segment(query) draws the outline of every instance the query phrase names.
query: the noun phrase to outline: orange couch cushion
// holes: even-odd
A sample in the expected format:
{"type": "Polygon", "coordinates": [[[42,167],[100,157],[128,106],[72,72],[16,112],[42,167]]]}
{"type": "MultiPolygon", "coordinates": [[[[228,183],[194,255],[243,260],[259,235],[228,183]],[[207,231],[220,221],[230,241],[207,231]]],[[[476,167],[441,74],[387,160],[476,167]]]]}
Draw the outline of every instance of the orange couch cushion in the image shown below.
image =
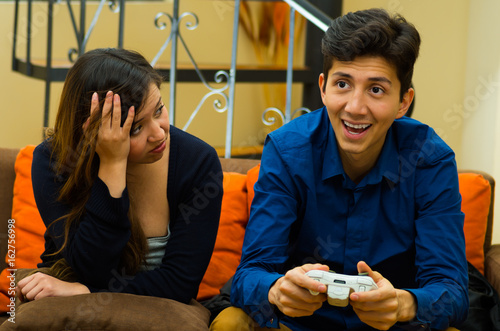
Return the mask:
{"type": "Polygon", "coordinates": [[[238,173],[229,172],[225,172],[223,179],[223,188],[224,192],[222,202],[221,214],[216,242],[212,257],[199,289],[197,300],[205,300],[219,294],[221,288],[230,278],[235,272],[241,257],[241,252],[245,230],[248,220],[247,197],[247,191],[246,186],[247,180],[246,175],[238,173]]]}
{"type": "Polygon", "coordinates": [[[459,173],[459,189],[462,196],[462,210],[465,215],[464,227],[466,246],[466,256],[468,261],[477,268],[480,272],[484,274],[484,244],[487,225],[487,220],[491,198],[491,189],[488,181],[482,175],[471,173],[459,173]]]}
{"type": "Polygon", "coordinates": [[[14,182],[12,212],[12,230],[10,234],[8,252],[5,260],[10,269],[4,269],[0,275],[0,312],[4,312],[8,311],[7,305],[10,301],[10,297],[14,294],[10,285],[12,278],[7,277],[11,274],[11,269],[24,268],[36,268],[37,264],[41,261],[40,256],[43,252],[44,248],[44,238],[45,226],[37,209],[33,194],[31,179],[31,170],[32,156],[35,146],[30,145],[21,149],[16,159],[15,166],[16,177],[14,182]]]}

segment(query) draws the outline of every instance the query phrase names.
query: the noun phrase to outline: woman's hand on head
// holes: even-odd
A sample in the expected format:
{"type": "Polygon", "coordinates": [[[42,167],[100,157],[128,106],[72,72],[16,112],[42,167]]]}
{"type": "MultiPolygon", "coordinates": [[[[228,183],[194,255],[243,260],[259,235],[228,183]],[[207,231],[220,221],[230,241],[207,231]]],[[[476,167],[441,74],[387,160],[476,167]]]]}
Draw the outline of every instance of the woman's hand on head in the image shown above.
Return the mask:
{"type": "MultiPolygon", "coordinates": [[[[106,95],[102,111],[102,117],[96,144],[96,151],[99,156],[101,163],[113,163],[126,161],[130,150],[130,131],[132,126],[134,115],[134,107],[130,107],[125,121],[122,128],[121,123],[121,100],[119,95],[109,91],[106,95]]],[[[97,93],[94,93],[91,104],[91,114],[100,108],[97,93]]]]}
{"type": "MultiPolygon", "coordinates": [[[[133,122],[135,110],[134,107],[130,107],[128,114],[123,126],[121,126],[121,101],[119,95],[109,91],[106,95],[102,111],[102,117],[97,138],[96,149],[100,162],[98,176],[107,186],[110,192],[111,196],[117,198],[121,197],[126,185],[126,176],[127,160],[130,149],[130,132],[133,122]]],[[[100,108],[97,93],[93,94],[91,104],[91,115],[100,108]]],[[[83,129],[86,130],[89,126],[85,122],[83,129]]]]}
{"type": "Polygon", "coordinates": [[[28,300],[28,301],[40,299],[46,297],[54,297],[69,296],[81,294],[90,293],[89,289],[83,284],[75,282],[73,283],[60,280],[56,278],[40,272],[38,272],[25,278],[18,282],[16,290],[18,297],[20,297],[22,301],[28,300]]]}

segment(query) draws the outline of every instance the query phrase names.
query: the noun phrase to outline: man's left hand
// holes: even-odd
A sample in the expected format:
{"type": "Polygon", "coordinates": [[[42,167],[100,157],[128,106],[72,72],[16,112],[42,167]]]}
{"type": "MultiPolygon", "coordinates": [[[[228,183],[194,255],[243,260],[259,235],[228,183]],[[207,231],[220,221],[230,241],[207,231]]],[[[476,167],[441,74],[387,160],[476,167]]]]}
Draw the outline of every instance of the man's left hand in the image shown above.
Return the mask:
{"type": "Polygon", "coordinates": [[[387,330],[397,322],[403,322],[408,321],[414,318],[416,314],[417,302],[411,293],[405,290],[395,289],[391,283],[379,273],[374,271],[364,262],[360,261],[357,266],[359,273],[367,273],[374,280],[378,287],[378,289],[366,292],[355,292],[350,295],[350,303],[360,320],[369,325],[379,330],[387,330]]]}

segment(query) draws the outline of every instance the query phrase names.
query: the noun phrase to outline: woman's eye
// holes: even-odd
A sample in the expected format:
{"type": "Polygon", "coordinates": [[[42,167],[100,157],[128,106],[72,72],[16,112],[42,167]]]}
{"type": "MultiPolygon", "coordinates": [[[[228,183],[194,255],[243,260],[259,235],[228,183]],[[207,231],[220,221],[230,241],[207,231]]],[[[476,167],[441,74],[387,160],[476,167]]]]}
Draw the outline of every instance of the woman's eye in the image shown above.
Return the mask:
{"type": "Polygon", "coordinates": [[[155,115],[157,116],[161,115],[163,111],[164,104],[163,104],[156,110],[155,115]]]}
{"type": "Polygon", "coordinates": [[[132,135],[136,135],[141,131],[142,127],[143,126],[139,125],[137,126],[132,128],[130,134],[132,135]]]}

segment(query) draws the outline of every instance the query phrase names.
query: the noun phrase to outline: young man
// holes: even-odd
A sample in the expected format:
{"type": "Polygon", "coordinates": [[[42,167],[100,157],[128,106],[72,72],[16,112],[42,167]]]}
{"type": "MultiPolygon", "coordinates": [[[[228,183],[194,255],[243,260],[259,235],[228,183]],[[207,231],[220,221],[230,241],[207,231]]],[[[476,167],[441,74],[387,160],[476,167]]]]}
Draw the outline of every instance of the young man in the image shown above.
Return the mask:
{"type": "Polygon", "coordinates": [[[266,141],[244,244],[242,260],[234,278],[231,295],[232,304],[241,308],[261,326],[277,328],[280,323],[294,330],[356,330],[445,329],[464,320],[468,311],[467,268],[457,170],[453,152],[428,126],[404,116],[412,101],[414,92],[410,85],[420,42],[418,31],[401,16],[390,17],[385,11],[375,9],[348,14],[333,21],[323,39],[324,71],[318,79],[325,107],[303,116],[269,134],[266,141]],[[344,308],[328,305],[325,285],[307,276],[306,272],[315,269],[351,275],[367,272],[379,288],[371,291],[350,293],[348,306],[344,308]],[[321,292],[314,296],[310,291],[321,292]]]}

